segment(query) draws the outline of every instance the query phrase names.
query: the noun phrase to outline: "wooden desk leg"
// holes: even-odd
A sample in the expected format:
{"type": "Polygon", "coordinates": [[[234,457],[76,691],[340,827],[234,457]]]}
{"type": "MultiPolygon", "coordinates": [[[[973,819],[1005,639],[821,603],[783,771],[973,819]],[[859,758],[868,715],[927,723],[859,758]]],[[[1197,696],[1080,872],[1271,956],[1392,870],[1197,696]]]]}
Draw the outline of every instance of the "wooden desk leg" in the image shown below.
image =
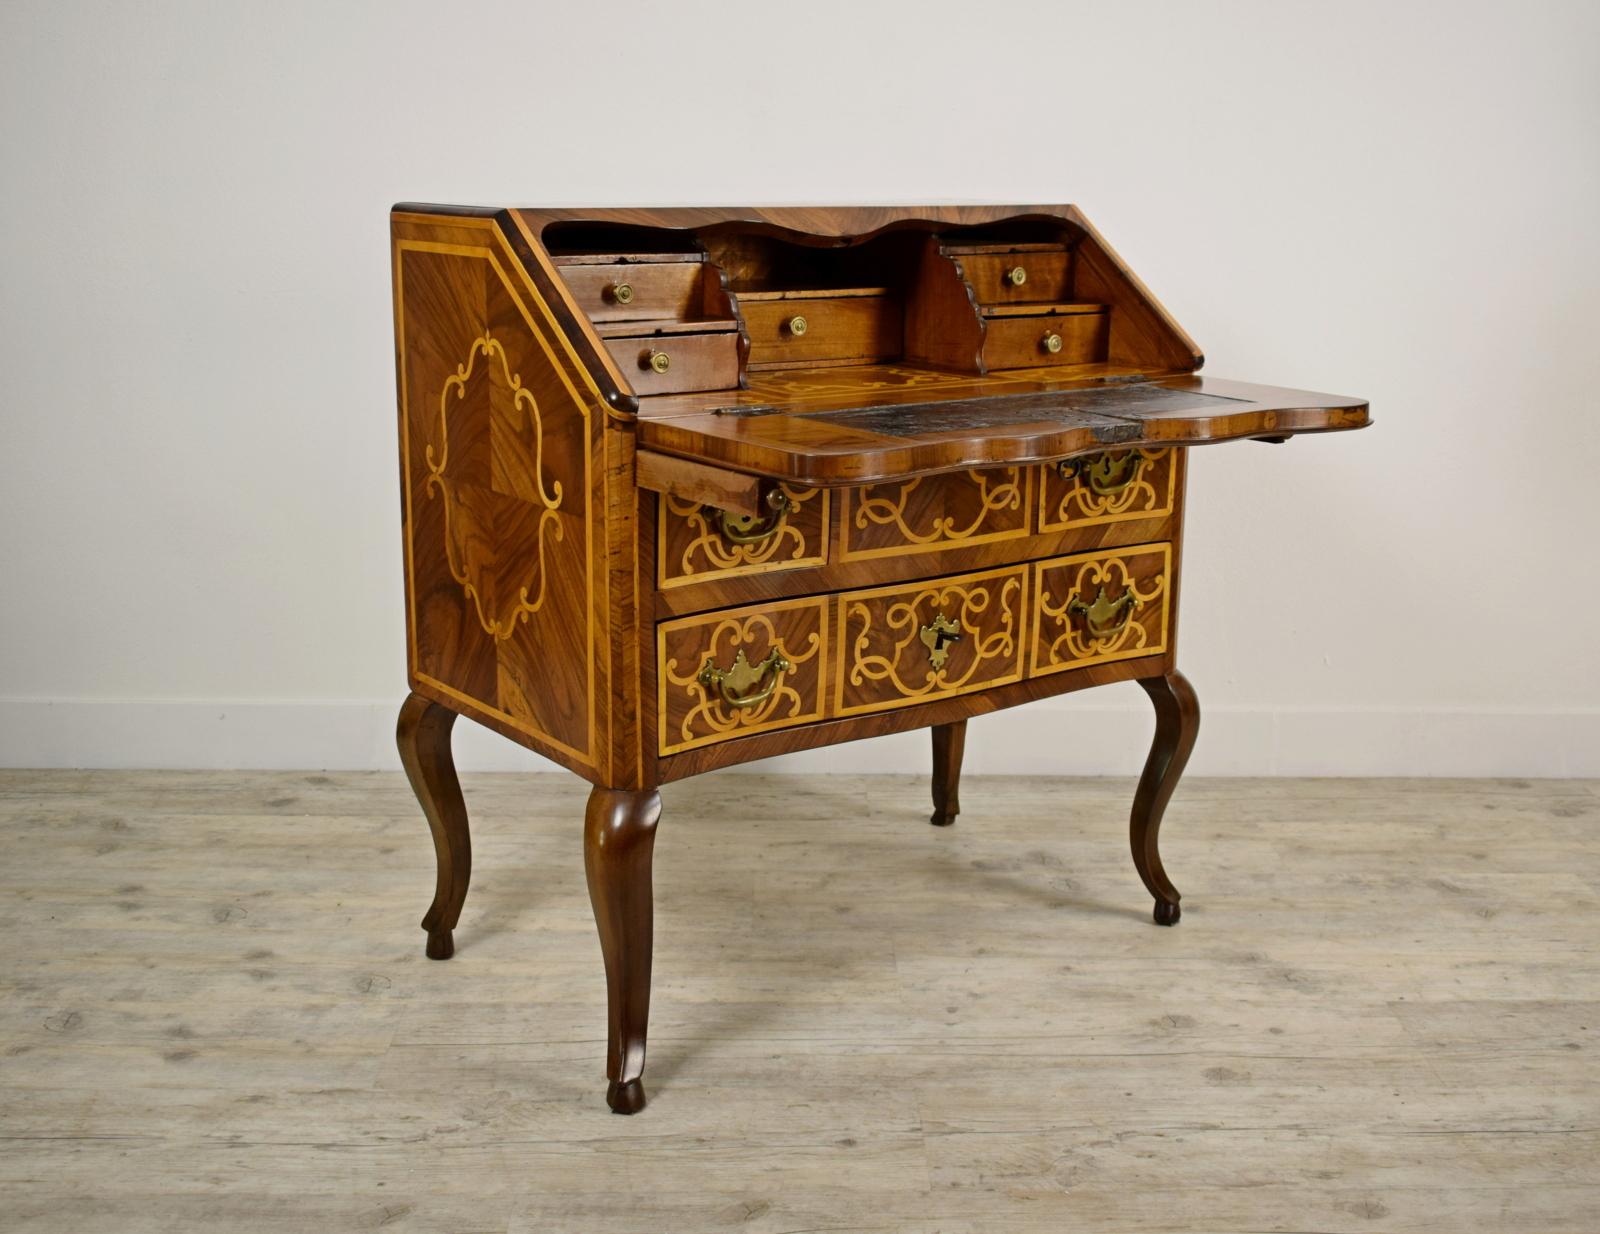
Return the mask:
{"type": "Polygon", "coordinates": [[[402,763],[431,828],[436,853],[437,876],[435,897],[421,924],[427,935],[426,955],[441,961],[453,956],[453,930],[458,920],[470,882],[471,856],[467,815],[451,751],[451,732],[457,713],[413,693],[402,706],[397,725],[397,742],[402,763]]]}
{"type": "Polygon", "coordinates": [[[1196,693],[1185,677],[1175,669],[1161,677],[1143,678],[1139,682],[1151,699],[1156,713],[1156,733],[1137,789],[1130,820],[1130,839],[1134,864],[1145,885],[1155,899],[1154,920],[1161,925],[1174,925],[1180,920],[1180,895],[1166,875],[1158,852],[1158,836],[1163,814],[1188,760],[1198,733],[1200,714],[1196,693]]]}
{"type": "Polygon", "coordinates": [[[966,720],[932,726],[933,762],[932,791],[934,810],[929,822],[937,826],[949,826],[960,812],[959,799],[959,781],[963,756],[966,720]]]}
{"type": "Polygon", "coordinates": [[[595,787],[588,800],[585,824],[585,864],[588,886],[603,953],[608,993],[607,1103],[616,1114],[632,1114],[644,1108],[646,1100],[641,1078],[645,1060],[649,1005],[653,933],[652,854],[661,804],[658,792],[617,790],[595,787]]]}

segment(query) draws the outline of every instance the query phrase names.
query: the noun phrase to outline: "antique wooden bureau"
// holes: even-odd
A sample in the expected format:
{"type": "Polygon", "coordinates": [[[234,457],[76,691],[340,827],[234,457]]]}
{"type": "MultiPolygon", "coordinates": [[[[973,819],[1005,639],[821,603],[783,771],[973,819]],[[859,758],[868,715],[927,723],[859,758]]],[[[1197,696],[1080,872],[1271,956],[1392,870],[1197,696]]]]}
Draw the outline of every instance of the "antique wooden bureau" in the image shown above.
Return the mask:
{"type": "Polygon", "coordinates": [[[1179,921],[1179,897],[1158,858],[1157,828],[1197,734],[1199,707],[1175,660],[1187,446],[1363,427],[1364,400],[1199,377],[1196,347],[1075,207],[500,209],[399,205],[391,214],[410,689],[397,726],[401,757],[434,833],[437,893],[423,920],[429,957],[449,958],[470,875],[468,823],[449,745],[455,715],[466,715],[591,780],[583,852],[609,994],[608,1105],[622,1114],[641,1109],[652,948],[652,855],[662,783],[747,760],[913,728],[932,729],[934,824],[953,822],[967,718],[1083,687],[1136,679],[1154,702],[1157,730],[1130,816],[1133,860],[1164,926],[1179,921]]]}

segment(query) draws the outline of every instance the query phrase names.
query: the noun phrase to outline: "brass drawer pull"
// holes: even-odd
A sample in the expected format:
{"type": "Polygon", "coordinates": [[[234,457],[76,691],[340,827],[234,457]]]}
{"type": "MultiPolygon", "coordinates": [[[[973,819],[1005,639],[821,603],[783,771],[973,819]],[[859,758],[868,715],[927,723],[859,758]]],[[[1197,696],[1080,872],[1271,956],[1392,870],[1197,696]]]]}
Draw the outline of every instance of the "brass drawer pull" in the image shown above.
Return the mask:
{"type": "Polygon", "coordinates": [[[633,302],[635,294],[633,287],[628,283],[624,282],[612,285],[609,289],[610,299],[620,305],[627,305],[633,302]]]}
{"type": "Polygon", "coordinates": [[[751,666],[742,649],[738,650],[731,666],[725,670],[718,667],[712,659],[707,659],[698,675],[699,682],[709,689],[717,690],[726,704],[735,709],[747,709],[757,706],[768,699],[780,684],[782,675],[792,666],[776,647],[759,664],[751,666]]]}
{"type": "Polygon", "coordinates": [[[668,353],[658,350],[650,350],[645,362],[648,368],[659,374],[667,373],[672,363],[668,353]]]}
{"type": "Polygon", "coordinates": [[[1027,271],[1021,266],[1014,266],[1007,271],[1005,277],[1007,282],[1013,287],[1021,287],[1027,282],[1027,271]]]}
{"type": "Polygon", "coordinates": [[[767,494],[765,503],[771,512],[765,516],[741,514],[719,509],[713,511],[718,528],[725,539],[734,544],[747,545],[761,543],[772,537],[782,528],[787,514],[793,510],[794,504],[782,488],[775,487],[767,494]]]}
{"type": "Polygon", "coordinates": [[[1063,347],[1063,339],[1059,333],[1051,332],[1045,335],[1041,341],[1042,349],[1051,354],[1059,354],[1063,347]]]}
{"type": "Polygon", "coordinates": [[[1067,605],[1067,614],[1083,616],[1089,634],[1096,639],[1106,639],[1119,634],[1127,625],[1140,602],[1131,589],[1127,590],[1116,600],[1109,600],[1102,585],[1093,604],[1087,604],[1079,597],[1074,597],[1067,605]]]}
{"type": "Polygon", "coordinates": [[[920,639],[928,649],[930,664],[935,670],[942,669],[948,657],[950,645],[961,640],[963,636],[959,624],[949,619],[941,612],[936,615],[932,623],[921,627],[920,639]]]}
{"type": "Polygon", "coordinates": [[[1138,477],[1146,460],[1136,449],[1115,457],[1109,452],[1091,456],[1065,460],[1058,465],[1058,470],[1064,479],[1080,478],[1087,482],[1092,491],[1098,496],[1113,496],[1128,488],[1138,477]]]}
{"type": "Polygon", "coordinates": [[[795,315],[786,322],[786,329],[791,336],[796,338],[804,336],[808,330],[808,321],[803,315],[795,315]]]}

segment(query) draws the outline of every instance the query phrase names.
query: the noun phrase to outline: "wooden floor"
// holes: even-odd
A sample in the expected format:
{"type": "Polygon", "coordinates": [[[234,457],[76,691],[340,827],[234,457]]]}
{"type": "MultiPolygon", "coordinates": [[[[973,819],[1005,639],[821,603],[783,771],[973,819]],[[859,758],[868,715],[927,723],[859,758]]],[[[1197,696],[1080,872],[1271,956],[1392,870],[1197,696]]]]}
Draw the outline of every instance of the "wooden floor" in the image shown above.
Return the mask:
{"type": "Polygon", "coordinates": [[[8,1231],[512,1231],[542,1234],[1133,1231],[1600,1231],[1600,786],[1567,781],[1187,781],[1167,816],[1166,864],[1185,895],[1182,925],[1156,928],[1123,846],[1129,781],[972,778],[953,829],[928,827],[925,783],[908,778],[712,776],[669,788],[656,854],[657,954],[647,1111],[620,1119],[603,1106],[604,984],[580,866],[582,784],[567,776],[468,776],[478,870],[450,963],[427,962],[417,921],[431,894],[431,845],[400,775],[39,773],[0,773],[0,1229],[8,1231]]]}

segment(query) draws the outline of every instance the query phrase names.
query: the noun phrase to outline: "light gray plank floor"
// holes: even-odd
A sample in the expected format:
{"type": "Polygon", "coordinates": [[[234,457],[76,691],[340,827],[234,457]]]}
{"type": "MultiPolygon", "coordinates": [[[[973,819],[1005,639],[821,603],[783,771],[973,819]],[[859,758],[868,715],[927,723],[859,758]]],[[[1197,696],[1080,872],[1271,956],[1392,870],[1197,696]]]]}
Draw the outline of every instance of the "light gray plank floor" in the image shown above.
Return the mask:
{"type": "Polygon", "coordinates": [[[928,827],[926,782],[916,778],[710,776],[668,788],[656,855],[657,945],[647,1111],[623,1120],[603,1107],[604,985],[580,862],[583,785],[569,776],[467,776],[478,867],[451,962],[427,962],[417,922],[432,890],[432,846],[402,777],[390,774],[0,773],[0,1228],[9,1231],[495,1231],[521,1234],[706,1232],[1475,1231],[1593,1234],[1600,1222],[1600,789],[1575,781],[1187,781],[1168,814],[1166,863],[1186,898],[1180,927],[1156,928],[1124,847],[1127,780],[968,779],[956,827],[928,827]]]}

